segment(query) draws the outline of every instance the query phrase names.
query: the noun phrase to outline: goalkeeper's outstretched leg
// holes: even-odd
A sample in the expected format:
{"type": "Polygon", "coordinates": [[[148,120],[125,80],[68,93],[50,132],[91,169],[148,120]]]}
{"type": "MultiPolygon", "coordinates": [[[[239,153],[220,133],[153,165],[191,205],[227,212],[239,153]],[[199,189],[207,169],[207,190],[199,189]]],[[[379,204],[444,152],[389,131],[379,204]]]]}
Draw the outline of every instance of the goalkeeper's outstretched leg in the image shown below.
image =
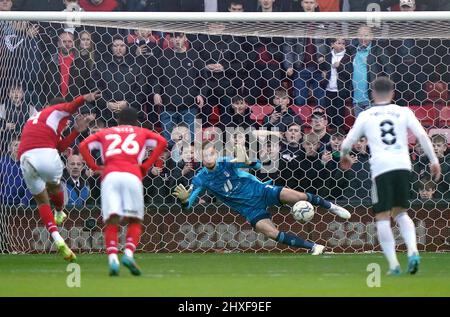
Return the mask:
{"type": "Polygon", "coordinates": [[[279,231],[274,224],[269,218],[258,220],[254,226],[255,230],[256,231],[263,234],[267,237],[280,243],[299,248],[304,248],[310,250],[312,255],[319,255],[324,252],[325,246],[309,241],[303,239],[293,234],[288,233],[279,231]]]}
{"type": "Polygon", "coordinates": [[[280,202],[283,204],[287,204],[292,206],[299,201],[309,201],[312,205],[322,207],[327,210],[346,220],[351,217],[351,213],[342,207],[328,201],[317,195],[309,193],[305,193],[301,192],[291,189],[285,187],[281,190],[280,195],[280,202]]]}

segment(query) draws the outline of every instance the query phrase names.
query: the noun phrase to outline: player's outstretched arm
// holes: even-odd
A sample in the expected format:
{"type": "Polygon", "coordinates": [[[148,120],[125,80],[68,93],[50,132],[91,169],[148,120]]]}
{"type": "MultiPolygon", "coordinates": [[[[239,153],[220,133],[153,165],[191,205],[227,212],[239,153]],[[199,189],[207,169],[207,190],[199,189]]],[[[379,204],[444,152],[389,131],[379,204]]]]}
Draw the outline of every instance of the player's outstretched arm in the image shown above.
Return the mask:
{"type": "Polygon", "coordinates": [[[439,160],[436,155],[432,144],[429,137],[423,127],[410,109],[406,112],[408,113],[408,127],[415,136],[419,142],[424,152],[427,156],[430,162],[430,169],[433,176],[436,182],[440,180],[441,176],[441,168],[439,162],[439,160]]]}
{"type": "Polygon", "coordinates": [[[184,185],[180,184],[176,186],[173,193],[174,196],[179,199],[182,204],[187,204],[189,200],[189,198],[192,192],[193,187],[191,185],[189,188],[185,188],[184,185]]]}
{"type": "Polygon", "coordinates": [[[237,145],[235,148],[235,158],[229,161],[231,163],[235,164],[235,167],[240,168],[251,168],[258,169],[262,166],[259,160],[253,162],[249,159],[246,148],[245,147],[241,145],[237,145]]]}
{"type": "Polygon", "coordinates": [[[56,105],[62,109],[59,109],[67,112],[71,114],[75,113],[85,102],[91,102],[96,100],[100,98],[102,96],[101,95],[100,91],[95,91],[90,93],[82,96],[76,97],[73,101],[59,105],[56,105]]]}
{"type": "Polygon", "coordinates": [[[178,185],[174,190],[173,195],[179,199],[182,207],[184,209],[190,209],[195,203],[200,195],[204,193],[205,189],[203,187],[196,185],[195,179],[194,177],[193,183],[195,183],[188,188],[185,188],[182,184],[178,185]]]}
{"type": "Polygon", "coordinates": [[[80,143],[79,147],[79,151],[85,161],[87,166],[94,171],[98,171],[102,168],[98,166],[95,161],[92,155],[91,154],[90,149],[93,149],[98,142],[97,138],[97,134],[95,134],[90,136],[80,143]]]}
{"type": "Polygon", "coordinates": [[[60,153],[64,152],[70,145],[74,143],[75,140],[81,132],[85,131],[89,126],[90,122],[94,120],[95,119],[95,115],[91,114],[89,115],[81,115],[76,118],[75,124],[74,128],[68,136],[63,139],[58,143],[57,148],[60,153]]]}

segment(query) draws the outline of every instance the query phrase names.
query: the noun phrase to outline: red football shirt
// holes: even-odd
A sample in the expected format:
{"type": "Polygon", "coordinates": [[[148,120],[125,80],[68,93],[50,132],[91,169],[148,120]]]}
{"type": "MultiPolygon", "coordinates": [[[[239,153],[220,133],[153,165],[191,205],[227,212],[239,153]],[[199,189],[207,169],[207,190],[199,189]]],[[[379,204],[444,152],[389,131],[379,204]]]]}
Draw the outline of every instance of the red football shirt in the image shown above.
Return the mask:
{"type": "Polygon", "coordinates": [[[80,7],[81,7],[86,11],[113,11],[117,6],[118,5],[116,0],[104,0],[101,4],[97,5],[92,4],[90,1],[86,0],[81,0],[79,1],[80,7]]]}
{"type": "Polygon", "coordinates": [[[94,170],[98,168],[88,150],[98,149],[101,153],[104,165],[102,177],[105,177],[108,173],[115,172],[127,172],[136,175],[139,179],[143,179],[140,167],[146,153],[146,147],[154,148],[151,156],[145,163],[147,166],[153,164],[166,147],[167,142],[161,135],[146,129],[134,126],[125,125],[103,129],[95,134],[88,137],[81,143],[79,148],[80,152],[85,159],[88,166],[94,170]]]}
{"type": "Polygon", "coordinates": [[[25,152],[32,149],[41,148],[57,148],[61,138],[61,133],[66,127],[69,117],[77,111],[79,107],[83,105],[85,101],[83,95],[73,100],[72,102],[59,104],[48,107],[44,109],[28,119],[22,131],[18,153],[19,158],[25,152]]]}

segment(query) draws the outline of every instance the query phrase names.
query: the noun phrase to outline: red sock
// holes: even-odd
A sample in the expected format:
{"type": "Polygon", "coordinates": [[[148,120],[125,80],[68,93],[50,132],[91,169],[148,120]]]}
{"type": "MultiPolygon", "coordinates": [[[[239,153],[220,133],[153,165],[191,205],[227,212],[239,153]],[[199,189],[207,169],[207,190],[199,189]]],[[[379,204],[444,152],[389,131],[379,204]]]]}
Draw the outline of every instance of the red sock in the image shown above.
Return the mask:
{"type": "Polygon", "coordinates": [[[130,223],[128,225],[126,237],[126,243],[125,248],[130,250],[130,251],[134,253],[139,242],[142,230],[142,227],[140,223],[130,223]]]}
{"type": "Polygon", "coordinates": [[[46,226],[49,233],[54,233],[52,232],[58,231],[57,227],[54,221],[54,216],[51,210],[51,206],[47,204],[43,204],[38,206],[40,217],[45,226],[46,226]]]}
{"type": "Polygon", "coordinates": [[[49,196],[54,205],[56,210],[58,211],[62,211],[64,204],[64,194],[62,190],[55,194],[50,194],[49,196]]]}
{"type": "Polygon", "coordinates": [[[117,254],[118,252],[118,225],[114,224],[107,224],[104,229],[104,234],[107,253],[108,254],[117,254]]]}

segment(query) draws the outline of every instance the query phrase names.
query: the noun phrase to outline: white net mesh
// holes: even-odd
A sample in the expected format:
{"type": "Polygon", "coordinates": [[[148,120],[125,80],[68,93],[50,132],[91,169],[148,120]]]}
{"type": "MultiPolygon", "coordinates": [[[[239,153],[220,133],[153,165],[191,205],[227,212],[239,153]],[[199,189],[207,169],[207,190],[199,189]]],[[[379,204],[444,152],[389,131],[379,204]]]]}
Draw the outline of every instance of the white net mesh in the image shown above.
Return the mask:
{"type": "Polygon", "coordinates": [[[1,179],[0,252],[50,252],[51,246],[46,229],[39,221],[34,203],[24,183],[15,153],[22,128],[28,118],[58,95],[68,100],[95,89],[101,89],[102,97],[98,102],[84,105],[80,111],[97,114],[96,123],[61,156],[67,165],[63,178],[69,218],[60,230],[72,248],[87,252],[103,250],[99,180],[86,169],[77,155],[77,145],[88,134],[100,128],[116,124],[116,103],[120,102],[138,109],[142,126],[161,132],[169,140],[170,148],[144,179],[146,212],[140,250],[156,252],[296,251],[277,244],[254,232],[244,219],[207,194],[192,212],[182,211],[170,193],[177,184],[189,184],[201,165],[193,158],[191,140],[230,140],[230,128],[244,128],[230,141],[255,146],[254,130],[279,130],[280,143],[274,137],[257,145],[257,155],[265,168],[255,173],[261,180],[317,194],[348,207],[353,215],[349,223],[319,209],[311,223],[302,225],[293,219],[288,208],[273,208],[273,220],[280,228],[326,245],[336,252],[360,252],[378,249],[371,212],[369,158],[370,152],[363,138],[354,148],[357,161],[350,171],[344,172],[338,168],[339,144],[353,123],[356,108],[364,107],[370,92],[363,83],[381,75],[390,76],[396,83],[396,103],[411,107],[431,134],[443,168],[443,178],[437,185],[430,180],[426,159],[412,137],[410,141],[414,169],[411,192],[412,215],[418,230],[418,242],[422,250],[435,251],[449,250],[449,210],[450,164],[447,147],[450,118],[448,94],[450,55],[449,20],[439,20],[431,22],[382,22],[371,27],[359,21],[293,22],[184,22],[102,21],[38,22],[0,21],[0,67],[1,179]],[[358,65],[361,50],[368,53],[358,65]],[[199,108],[197,96],[202,96],[204,105],[199,108]]]}

